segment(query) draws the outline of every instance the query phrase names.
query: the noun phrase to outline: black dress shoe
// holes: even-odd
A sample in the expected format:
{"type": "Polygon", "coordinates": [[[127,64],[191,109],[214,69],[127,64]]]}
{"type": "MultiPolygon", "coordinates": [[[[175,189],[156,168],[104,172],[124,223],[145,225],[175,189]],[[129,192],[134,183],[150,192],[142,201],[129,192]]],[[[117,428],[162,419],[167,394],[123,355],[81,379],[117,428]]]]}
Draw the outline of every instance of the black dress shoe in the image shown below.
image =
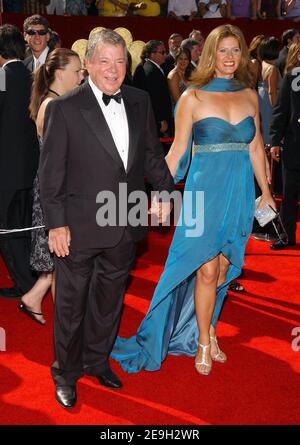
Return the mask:
{"type": "Polygon", "coordinates": [[[117,376],[113,373],[111,369],[107,369],[109,370],[104,371],[96,377],[98,378],[100,384],[107,387],[115,389],[121,388],[123,385],[122,383],[117,376]]]}
{"type": "Polygon", "coordinates": [[[280,240],[276,242],[272,244],[271,243],[270,249],[275,250],[282,250],[289,246],[293,246],[297,243],[293,242],[289,242],[291,241],[285,242],[281,240],[280,240]]]}
{"type": "Polygon", "coordinates": [[[70,386],[66,385],[62,386],[58,385],[56,387],[56,399],[57,401],[62,407],[67,408],[71,408],[75,406],[77,399],[76,390],[76,386],[70,386]]]}
{"type": "Polygon", "coordinates": [[[7,298],[11,298],[12,299],[16,298],[20,298],[23,294],[17,287],[13,287],[9,288],[0,288],[0,296],[7,298]]]}

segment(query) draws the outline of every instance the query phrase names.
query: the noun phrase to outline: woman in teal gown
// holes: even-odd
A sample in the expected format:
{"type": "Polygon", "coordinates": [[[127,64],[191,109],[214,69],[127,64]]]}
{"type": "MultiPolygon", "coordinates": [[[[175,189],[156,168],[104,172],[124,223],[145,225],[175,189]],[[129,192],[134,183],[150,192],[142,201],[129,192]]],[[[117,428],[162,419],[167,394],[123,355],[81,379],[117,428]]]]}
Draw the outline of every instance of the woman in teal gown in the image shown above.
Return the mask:
{"type": "Polygon", "coordinates": [[[195,356],[196,371],[207,376],[212,368],[212,360],[224,363],[227,357],[219,348],[216,337],[216,326],[230,281],[239,276],[243,262],[245,247],[251,231],[254,211],[254,199],[253,170],[262,191],[261,206],[266,204],[275,205],[269,191],[265,168],[265,156],[259,128],[259,116],[257,94],[250,89],[248,53],[243,35],[239,29],[230,25],[222,25],[211,32],[206,41],[198,68],[192,79],[192,86],[181,96],[176,113],[175,138],[166,159],[170,170],[176,181],[183,178],[189,166],[191,139],[194,143],[194,153],[186,181],[181,213],[182,224],[177,225],[164,269],[156,289],[148,311],[135,336],[128,339],[117,338],[111,356],[120,363],[123,369],[130,373],[143,369],[151,371],[158,370],[167,354],[195,356]],[[202,234],[189,225],[186,216],[191,210],[193,216],[204,221],[202,234]],[[195,200],[198,191],[203,191],[204,200],[201,214],[197,214],[195,200]]]}

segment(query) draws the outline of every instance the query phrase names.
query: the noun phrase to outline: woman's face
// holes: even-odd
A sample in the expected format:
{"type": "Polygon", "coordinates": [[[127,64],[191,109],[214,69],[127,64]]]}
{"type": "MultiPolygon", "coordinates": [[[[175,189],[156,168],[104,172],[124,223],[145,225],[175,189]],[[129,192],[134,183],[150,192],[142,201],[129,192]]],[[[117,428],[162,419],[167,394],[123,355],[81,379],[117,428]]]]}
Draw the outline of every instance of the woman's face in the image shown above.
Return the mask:
{"type": "Polygon", "coordinates": [[[71,57],[69,62],[65,67],[63,70],[58,70],[60,74],[59,78],[63,88],[64,92],[64,94],[72,90],[78,86],[79,86],[83,78],[82,72],[81,65],[79,58],[74,56],[75,57],[71,57]]]}
{"type": "Polygon", "coordinates": [[[184,53],[181,53],[177,60],[177,66],[180,70],[185,71],[185,70],[189,64],[189,60],[188,56],[184,53]]]}
{"type": "Polygon", "coordinates": [[[226,37],[220,41],[217,49],[216,60],[215,72],[218,77],[232,78],[239,65],[241,58],[241,51],[238,40],[234,37],[226,37]]]}

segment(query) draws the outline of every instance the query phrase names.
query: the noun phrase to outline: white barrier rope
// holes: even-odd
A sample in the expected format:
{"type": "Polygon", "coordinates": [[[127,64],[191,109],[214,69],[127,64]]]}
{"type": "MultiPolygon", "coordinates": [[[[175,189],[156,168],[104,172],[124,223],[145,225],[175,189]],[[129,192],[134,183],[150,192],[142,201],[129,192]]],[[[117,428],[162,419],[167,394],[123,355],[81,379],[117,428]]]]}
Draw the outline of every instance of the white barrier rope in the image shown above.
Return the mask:
{"type": "Polygon", "coordinates": [[[25,228],[19,229],[0,229],[0,235],[2,234],[6,234],[20,232],[26,231],[39,229],[41,228],[45,228],[45,225],[40,225],[42,226],[37,226],[25,228]]]}

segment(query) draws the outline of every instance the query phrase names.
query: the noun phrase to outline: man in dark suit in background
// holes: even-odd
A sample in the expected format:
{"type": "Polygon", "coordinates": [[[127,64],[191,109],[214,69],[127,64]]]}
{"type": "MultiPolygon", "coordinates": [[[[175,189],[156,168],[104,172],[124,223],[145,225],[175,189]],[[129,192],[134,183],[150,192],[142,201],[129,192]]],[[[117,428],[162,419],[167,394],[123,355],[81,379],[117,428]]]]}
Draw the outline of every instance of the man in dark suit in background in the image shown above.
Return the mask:
{"type": "Polygon", "coordinates": [[[275,63],[278,68],[280,72],[282,77],[284,76],[284,72],[289,48],[290,47],[292,43],[299,43],[300,41],[300,34],[298,30],[296,29],[287,29],[289,30],[284,31],[282,35],[282,41],[283,47],[280,52],[278,58],[275,63]]]}
{"type": "Polygon", "coordinates": [[[32,53],[31,55],[24,60],[24,64],[30,72],[35,71],[40,65],[44,64],[46,59],[49,52],[48,42],[50,38],[49,25],[48,20],[40,15],[36,14],[26,18],[23,25],[24,37],[32,53]]]}
{"type": "Polygon", "coordinates": [[[300,191],[300,85],[299,67],[285,75],[282,83],[277,103],[273,110],[273,116],[270,131],[271,155],[274,161],[279,161],[281,151],[280,146],[282,145],[283,198],[280,211],[283,224],[288,236],[287,240],[282,239],[277,241],[270,246],[272,250],[280,250],[296,244],[296,228],[298,208],[298,198],[300,191]]]}
{"type": "Polygon", "coordinates": [[[166,134],[173,137],[174,129],[174,123],[172,113],[172,107],[170,95],[166,77],[162,68],[162,66],[166,58],[166,50],[163,42],[158,40],[150,40],[146,45],[144,51],[145,61],[142,67],[145,75],[144,78],[144,89],[149,93],[156,121],[157,129],[159,136],[163,136],[166,134]]]}
{"type": "MultiPolygon", "coordinates": [[[[28,70],[23,66],[23,60],[25,49],[25,43],[21,33],[17,28],[11,25],[2,25],[0,29],[0,65],[4,70],[5,84],[0,92],[0,227],[9,229],[31,227],[32,201],[32,187],[37,168],[39,152],[35,126],[29,115],[28,109],[31,91],[31,76],[28,70]]],[[[0,295],[10,298],[19,297],[33,287],[36,279],[30,269],[29,261],[30,251],[30,232],[23,232],[18,234],[0,235],[0,250],[14,283],[14,288],[0,288],[0,295]]]]}
{"type": "Polygon", "coordinates": [[[181,43],[183,39],[182,35],[178,33],[173,33],[169,38],[168,42],[169,52],[166,57],[165,61],[162,65],[163,70],[166,76],[168,75],[171,70],[175,67],[175,58],[176,54],[180,47],[181,43]]]}
{"type": "MultiPolygon", "coordinates": [[[[96,199],[99,192],[113,194],[117,209],[127,204],[130,192],[145,191],[144,175],[157,190],[173,191],[173,181],[164,159],[162,148],[157,137],[154,118],[149,97],[145,92],[122,84],[126,71],[126,44],[122,37],[110,30],[104,30],[89,39],[86,58],[86,67],[89,73],[89,80],[73,92],[50,103],[46,111],[43,147],[39,172],[42,202],[46,226],[49,230],[49,249],[55,253],[56,293],[54,332],[55,360],[51,370],[56,387],[56,399],[64,408],[73,407],[76,402],[76,381],[84,374],[95,376],[101,384],[113,388],[119,388],[123,385],[110,368],[108,359],[116,337],[127,279],[135,257],[135,244],[146,234],[146,227],[139,225],[133,227],[126,221],[121,223],[117,214],[115,223],[100,227],[96,219],[99,209],[96,199]],[[121,196],[120,187],[126,187],[126,196],[121,196]]],[[[113,212],[115,208],[108,208],[108,213],[113,212]]]]}

